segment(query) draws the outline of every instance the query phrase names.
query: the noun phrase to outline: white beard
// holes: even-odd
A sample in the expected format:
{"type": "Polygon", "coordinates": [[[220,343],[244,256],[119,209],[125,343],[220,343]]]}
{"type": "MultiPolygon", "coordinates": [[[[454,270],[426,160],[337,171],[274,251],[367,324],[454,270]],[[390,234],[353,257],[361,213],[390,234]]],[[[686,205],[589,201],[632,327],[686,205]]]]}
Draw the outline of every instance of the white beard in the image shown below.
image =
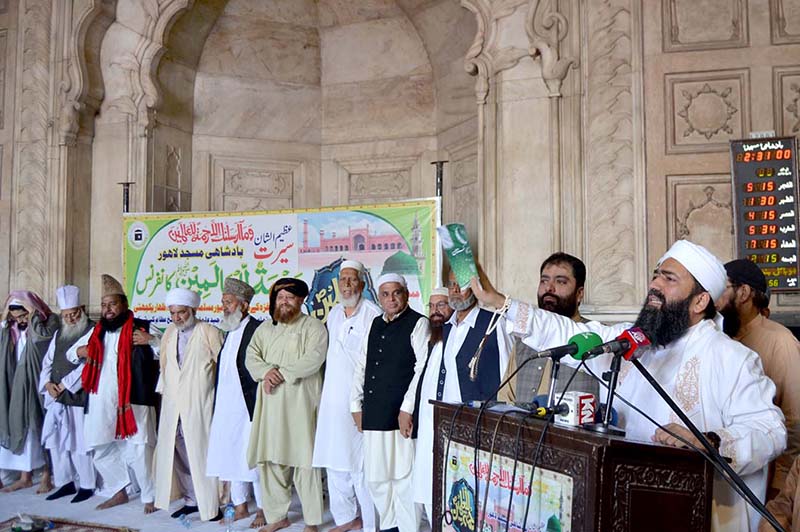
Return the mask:
{"type": "Polygon", "coordinates": [[[360,300],[360,293],[347,298],[342,297],[341,302],[343,306],[348,308],[352,308],[356,307],[360,300]]]}
{"type": "Polygon", "coordinates": [[[234,312],[228,315],[223,316],[222,320],[218,324],[218,328],[225,332],[229,332],[237,329],[241,323],[244,317],[242,310],[238,307],[234,312]]]}
{"type": "Polygon", "coordinates": [[[88,317],[86,313],[82,312],[80,318],[73,324],[68,324],[62,321],[59,333],[60,338],[65,341],[70,341],[75,340],[82,336],[88,324],[88,317]]]}
{"type": "Polygon", "coordinates": [[[448,304],[453,310],[458,311],[462,311],[470,308],[474,304],[475,300],[474,294],[470,294],[468,297],[463,299],[459,301],[452,298],[449,298],[448,304]]]}
{"type": "Polygon", "coordinates": [[[196,321],[195,315],[191,315],[190,317],[181,324],[175,324],[176,328],[180,331],[184,331],[191,328],[195,325],[196,321]]]}

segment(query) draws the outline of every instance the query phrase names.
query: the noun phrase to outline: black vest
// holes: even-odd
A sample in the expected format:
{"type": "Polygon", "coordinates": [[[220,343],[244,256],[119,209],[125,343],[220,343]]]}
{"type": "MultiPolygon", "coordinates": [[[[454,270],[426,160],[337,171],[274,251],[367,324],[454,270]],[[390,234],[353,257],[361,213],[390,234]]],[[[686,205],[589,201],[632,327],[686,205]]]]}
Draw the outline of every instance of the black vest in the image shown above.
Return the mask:
{"type": "MultiPolygon", "coordinates": [[[[134,345],[131,358],[131,385],[130,400],[131,404],[151,406],[159,406],[160,396],[155,391],[160,372],[160,364],[152,348],[148,345],[134,345]]],[[[134,317],[134,330],[139,329],[149,332],[151,322],[134,317]]]]}
{"type": "MultiPolygon", "coordinates": [[[[133,345],[131,356],[131,380],[130,403],[133,404],[157,407],[160,406],[159,395],[155,391],[160,371],[159,363],[152,348],[148,345],[133,345]]],[[[134,330],[140,329],[149,332],[150,328],[150,321],[142,320],[134,317],[134,330]]],[[[91,394],[86,394],[86,411],[90,409],[91,394]]]]}
{"type": "Polygon", "coordinates": [[[416,359],[411,342],[411,335],[419,319],[425,317],[409,307],[391,322],[385,322],[382,315],[374,319],[369,332],[366,362],[363,405],[362,428],[368,430],[390,431],[399,429],[398,418],[403,399],[413,378],[416,359]]]}
{"type": "MultiPolygon", "coordinates": [[[[94,327],[95,323],[91,320],[89,320],[86,327],[79,336],[68,341],[62,340],[60,331],[56,334],[53,360],[49,380],[55,384],[59,384],[63,378],[77,368],[79,364],[70,362],[66,357],[66,353],[76,340],[81,337],[94,327]]],[[[65,389],[58,397],[56,401],[67,406],[83,406],[85,403],[85,391],[82,389],[75,393],[65,389]]]]}
{"type": "MultiPolygon", "coordinates": [[[[243,395],[249,415],[251,422],[252,420],[258,388],[258,383],[252,378],[245,365],[246,352],[252,337],[256,329],[264,322],[250,315],[250,318],[244,329],[237,354],[236,364],[243,395]]],[[[217,392],[222,349],[221,349],[217,359],[215,379],[215,395],[214,410],[218,396],[217,392]]],[[[227,334],[225,341],[227,343],[227,334]]]]}
{"type": "MultiPolygon", "coordinates": [[[[462,402],[492,400],[496,398],[496,390],[500,383],[499,355],[496,330],[487,338],[479,358],[477,377],[475,381],[471,381],[469,365],[483,338],[491,320],[493,313],[480,308],[475,324],[469,331],[456,357],[457,376],[459,384],[462,402]]],[[[449,323],[444,325],[443,336],[443,354],[445,351],[449,335],[453,327],[449,323]]],[[[437,399],[441,400],[441,392],[444,384],[440,384],[437,394],[437,399]]],[[[442,374],[445,367],[443,355],[440,370],[442,374]]]]}

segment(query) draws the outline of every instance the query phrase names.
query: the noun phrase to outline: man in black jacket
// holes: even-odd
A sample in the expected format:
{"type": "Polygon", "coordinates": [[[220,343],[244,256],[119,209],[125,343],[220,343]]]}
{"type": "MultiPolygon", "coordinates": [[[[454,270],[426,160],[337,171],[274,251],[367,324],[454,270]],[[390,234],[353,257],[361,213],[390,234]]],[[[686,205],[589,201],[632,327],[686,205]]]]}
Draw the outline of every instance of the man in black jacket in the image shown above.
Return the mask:
{"type": "Polygon", "coordinates": [[[206,474],[231,483],[231,498],[235,508],[235,521],[249,516],[247,502],[249,491],[253,490],[258,510],[251,527],[257,528],[266,524],[261,501],[261,490],[256,468],[250,469],[247,464],[246,455],[258,384],[251,377],[245,366],[245,354],[253,334],[262,322],[249,314],[249,305],[254,295],[254,289],[248,284],[233,277],[227,277],[224,283],[222,301],[224,316],[218,327],[227,333],[217,364],[215,408],[210,431],[206,474]]]}
{"type": "Polygon", "coordinates": [[[364,432],[364,469],[369,490],[380,516],[380,528],[384,530],[397,527],[400,532],[417,532],[420,514],[414,502],[412,475],[415,451],[412,437],[416,388],[426,360],[429,331],[428,319],[408,306],[409,295],[405,279],[400,274],[388,273],[378,279],[378,298],[384,313],[374,319],[367,334],[367,339],[357,365],[351,393],[351,412],[357,427],[364,432]]]}

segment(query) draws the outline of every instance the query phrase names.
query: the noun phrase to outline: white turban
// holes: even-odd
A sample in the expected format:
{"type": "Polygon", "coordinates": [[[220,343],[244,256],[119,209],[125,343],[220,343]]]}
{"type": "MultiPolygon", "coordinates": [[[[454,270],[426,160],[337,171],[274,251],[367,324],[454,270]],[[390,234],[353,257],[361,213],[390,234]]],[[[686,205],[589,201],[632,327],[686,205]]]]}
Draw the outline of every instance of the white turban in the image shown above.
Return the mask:
{"type": "Polygon", "coordinates": [[[198,293],[184,288],[174,288],[167,293],[166,302],[167,307],[175,305],[190,307],[195,309],[199,307],[200,301],[200,297],[198,293]]]}
{"type": "Polygon", "coordinates": [[[674,259],[686,268],[710,295],[712,300],[717,301],[724,291],[727,283],[727,274],[722,262],[706,249],[687,240],[678,240],[672,246],[661,258],[658,262],[659,267],[668,257],[674,259]]]}
{"type": "Polygon", "coordinates": [[[380,276],[377,283],[378,288],[384,284],[389,283],[397,283],[401,284],[405,288],[407,288],[407,284],[405,279],[402,275],[395,273],[387,273],[380,276]]]}
{"type": "Polygon", "coordinates": [[[57,288],[57,302],[60,310],[72,309],[80,307],[80,289],[76,286],[70,285],[66,285],[57,288]]]}
{"type": "Polygon", "coordinates": [[[353,260],[344,260],[339,267],[340,271],[347,268],[353,269],[361,273],[365,272],[365,267],[361,262],[353,260]]]}
{"type": "Polygon", "coordinates": [[[430,295],[431,297],[434,296],[442,296],[449,297],[449,292],[447,288],[439,287],[433,289],[430,295]]]}

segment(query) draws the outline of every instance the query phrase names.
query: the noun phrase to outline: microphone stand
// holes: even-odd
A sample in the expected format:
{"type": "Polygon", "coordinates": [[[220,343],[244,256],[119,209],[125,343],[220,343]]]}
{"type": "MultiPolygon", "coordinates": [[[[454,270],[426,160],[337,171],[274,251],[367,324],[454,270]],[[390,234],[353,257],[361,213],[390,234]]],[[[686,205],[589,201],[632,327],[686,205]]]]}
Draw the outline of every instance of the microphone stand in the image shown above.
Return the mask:
{"type": "Polygon", "coordinates": [[[637,359],[633,359],[632,363],[658,394],[668,405],[706,450],[711,458],[725,471],[732,483],[739,487],[747,500],[777,531],[786,531],[777,521],[760,500],[720,454],[716,448],[709,442],[707,438],[688,417],[642,364],[637,359]]]}
{"type": "Polygon", "coordinates": [[[548,392],[547,407],[554,409],[556,407],[555,403],[555,399],[556,383],[560,367],[560,358],[562,357],[551,356],[551,379],[548,392]]]}
{"type": "Polygon", "coordinates": [[[622,353],[614,353],[609,371],[603,375],[604,379],[609,381],[607,393],[605,409],[602,423],[595,423],[586,425],[583,427],[591,431],[609,435],[624,436],[626,431],[610,423],[612,418],[612,405],[620,371],[622,358],[622,353]],[[604,378],[610,373],[610,379],[604,378]]]}

